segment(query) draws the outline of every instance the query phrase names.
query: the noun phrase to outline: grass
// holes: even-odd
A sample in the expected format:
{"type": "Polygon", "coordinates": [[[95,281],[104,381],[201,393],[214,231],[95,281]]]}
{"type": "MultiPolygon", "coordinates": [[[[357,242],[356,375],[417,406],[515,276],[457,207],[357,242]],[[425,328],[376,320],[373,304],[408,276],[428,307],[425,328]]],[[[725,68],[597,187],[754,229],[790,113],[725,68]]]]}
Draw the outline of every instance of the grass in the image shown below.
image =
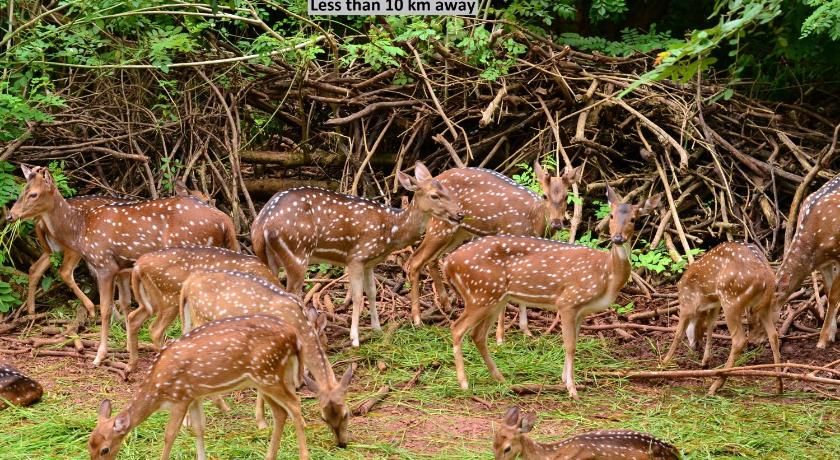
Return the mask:
{"type": "MultiPolygon", "coordinates": [[[[577,404],[562,394],[516,397],[507,387],[492,380],[471,342],[465,339],[465,356],[471,389],[465,392],[456,383],[449,330],[432,327],[416,329],[405,327],[388,336],[378,336],[358,350],[349,350],[334,357],[340,373],[351,360],[359,363],[349,399],[352,406],[387,384],[393,387],[409,379],[421,364],[427,368],[418,385],[407,391],[395,390],[367,416],[351,419],[351,447],[343,450],[334,447],[330,431],[318,420],[315,400],[304,399],[308,446],[313,459],[403,459],[424,458],[491,459],[492,426],[508,406],[516,404],[540,415],[532,435],[539,440],[554,440],[588,429],[622,428],[646,431],[680,446],[687,458],[840,459],[840,403],[825,400],[808,393],[787,393],[780,397],[769,394],[745,379],[730,379],[718,397],[705,397],[705,387],[678,381],[646,386],[618,380],[594,380],[587,375],[592,371],[656,367],[655,363],[620,357],[620,350],[608,341],[582,337],[577,350],[576,368],[582,401],[577,404]],[[385,371],[378,370],[379,361],[385,365],[385,371]]],[[[7,459],[57,458],[86,458],[86,440],[95,422],[98,404],[111,388],[122,384],[102,376],[97,391],[78,390],[59,376],[62,361],[51,369],[32,367],[37,378],[54,380],[59,391],[48,392],[42,402],[30,408],[0,410],[0,457],[7,459]]],[[[264,457],[270,430],[258,430],[253,420],[253,392],[245,391],[229,399],[233,412],[221,415],[215,407],[206,403],[208,455],[221,459],[254,459],[264,457]]],[[[514,332],[502,346],[490,346],[502,373],[513,383],[558,383],[562,369],[563,351],[558,335],[528,339],[514,332]]],[[[159,456],[167,414],[157,413],[127,436],[120,459],[145,459],[159,456]]],[[[183,429],[175,444],[172,458],[194,458],[194,440],[183,429]]],[[[281,447],[281,459],[297,458],[293,430],[287,425],[281,447]]],[[[125,407],[127,395],[115,398],[115,411],[125,407]]],[[[123,341],[115,329],[114,348],[123,341]]]]}

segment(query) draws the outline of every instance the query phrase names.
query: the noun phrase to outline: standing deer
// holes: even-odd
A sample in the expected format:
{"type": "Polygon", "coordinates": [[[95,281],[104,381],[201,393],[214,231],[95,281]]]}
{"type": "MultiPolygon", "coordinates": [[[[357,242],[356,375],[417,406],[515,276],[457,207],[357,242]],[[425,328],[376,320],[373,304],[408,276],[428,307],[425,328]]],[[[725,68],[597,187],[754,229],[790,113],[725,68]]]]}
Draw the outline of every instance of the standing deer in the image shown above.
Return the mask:
{"type": "Polygon", "coordinates": [[[40,218],[62,246],[73,250],[82,256],[97,279],[100,299],[101,329],[100,343],[94,365],[100,364],[107,354],[107,342],[115,278],[120,271],[131,267],[136,259],[146,252],[171,246],[190,245],[224,245],[232,249],[239,249],[231,219],[223,213],[193,198],[177,197],[123,204],[102,205],[85,212],[72,208],[58,191],[48,171],[41,167],[30,168],[22,166],[27,183],[8,215],[8,220],[40,218]]]}
{"type": "Polygon", "coordinates": [[[463,218],[456,201],[442,184],[433,178],[422,162],[415,165],[415,178],[399,171],[398,178],[403,187],[414,192],[414,198],[405,209],[391,208],[366,199],[310,187],[298,188],[275,194],[261,211],[253,223],[251,234],[255,254],[275,272],[281,266],[285,267],[287,292],[301,293],[307,267],[310,262],[323,262],[347,267],[353,306],[350,336],[354,347],[359,347],[359,318],[363,303],[363,292],[367,295],[373,329],[381,330],[376,305],[376,286],[372,269],[391,253],[414,243],[421,237],[431,216],[455,225],[463,218]]]}
{"type": "Polygon", "coordinates": [[[144,322],[151,316],[155,318],[149,329],[152,342],[157,348],[162,347],[166,330],[179,314],[179,296],[183,283],[192,272],[202,269],[229,269],[247,273],[263,278],[279,285],[279,281],[267,266],[256,257],[217,247],[175,247],[157,250],[144,254],[137,259],[131,273],[131,288],[140,306],[127,317],[127,341],[129,353],[128,371],[134,371],[138,358],[138,333],[144,322]]]}
{"type": "MultiPolygon", "coordinates": [[[[778,315],[778,306],[774,301],[775,276],[767,260],[758,247],[752,244],[733,242],[726,242],[715,247],[699,260],[688,267],[677,285],[680,305],[680,318],[673,341],[662,363],[669,363],[675,354],[681,335],[685,333],[691,347],[706,335],[702,366],[707,365],[711,357],[712,334],[718,314],[722,309],[732,339],[731,348],[725,367],[732,367],[748,342],[741,320],[745,313],[749,319],[750,335],[757,338],[766,333],[770,343],[775,364],[780,364],[779,339],[774,323],[778,315]]],[[[725,377],[721,376],[710,387],[709,394],[713,396],[725,381],[725,377]]],[[[782,379],[778,378],[778,392],[782,392],[782,379]]]]}
{"type": "Polygon", "coordinates": [[[462,388],[468,388],[461,345],[464,334],[471,330],[473,340],[494,379],[504,381],[487,348],[487,333],[493,319],[508,301],[559,312],[561,322],[565,353],[563,380],[571,397],[578,400],[573,377],[573,361],[580,324],[587,315],[608,309],[630,277],[631,270],[629,242],[633,235],[635,218],[651,211],[659,202],[659,194],[647,199],[643,206],[625,204],[608,185],[607,195],[611,211],[609,223],[612,245],[611,251],[602,251],[583,246],[538,238],[519,236],[492,236],[479,239],[461,246],[443,260],[443,274],[464,301],[464,312],[452,325],[455,362],[458,380],[462,388]]]}
{"type": "MultiPolygon", "coordinates": [[[[30,267],[28,289],[26,302],[28,314],[33,315],[35,311],[35,297],[39,283],[45,272],[50,266],[50,257],[53,252],[62,252],[62,261],[59,270],[59,275],[81,302],[91,317],[95,316],[95,308],[93,303],[77,285],[73,276],[73,272],[81,260],[81,255],[73,250],[62,245],[54,235],[50,234],[49,229],[43,221],[39,220],[35,226],[36,239],[42,249],[42,254],[30,267]]],[[[66,199],[69,206],[84,213],[98,206],[109,204],[127,203],[136,200],[98,195],[89,195],[66,199]]],[[[130,302],[130,294],[126,288],[126,284],[122,279],[117,286],[119,289],[120,303],[130,302]]]]}
{"type": "Polygon", "coordinates": [[[13,366],[4,363],[0,363],[0,410],[6,408],[8,403],[19,406],[28,406],[34,404],[40,400],[43,394],[43,388],[38,382],[25,375],[13,366]]]}
{"type": "Polygon", "coordinates": [[[837,330],[837,314],[840,303],[840,283],[835,283],[836,269],[840,269],[840,231],[838,231],[838,216],[837,212],[840,207],[840,175],[829,181],[805,199],[798,215],[796,231],[786,252],[777,273],[776,300],[780,306],[785,304],[789,296],[801,286],[805,278],[814,270],[819,270],[822,274],[828,297],[825,315],[816,348],[825,349],[829,342],[834,342],[837,330]]]}
{"type": "MultiPolygon", "coordinates": [[[[439,257],[467,240],[475,237],[502,234],[544,237],[546,230],[557,231],[562,227],[566,215],[568,189],[572,183],[579,181],[582,167],[568,169],[560,176],[548,176],[537,161],[534,165],[534,173],[544,192],[541,197],[498,172],[479,168],[459,168],[447,170],[436,177],[439,182],[453,193],[465,217],[459,226],[445,221],[431,220],[422,241],[407,263],[411,290],[412,317],[415,324],[420,325],[419,290],[419,279],[421,270],[431,262],[435,262],[429,270],[444,311],[450,310],[450,302],[440,276],[437,261],[439,257]]],[[[531,335],[528,327],[526,305],[520,305],[519,326],[526,335],[531,335]]],[[[502,342],[504,333],[504,308],[498,317],[497,342],[502,342]]]]}
{"type": "MultiPolygon", "coordinates": [[[[350,413],[345,404],[345,395],[352,376],[352,367],[348,369],[339,383],[336,379],[331,364],[325,351],[325,338],[322,334],[326,317],[316,313],[308,318],[298,297],[290,294],[261,278],[245,273],[227,270],[200,270],[190,275],[184,283],[180,296],[181,314],[184,331],[189,331],[192,327],[226,317],[246,314],[263,313],[277,317],[298,330],[303,347],[303,362],[315,380],[305,377],[305,383],[318,398],[322,418],[331,429],[340,447],[346,447],[348,440],[347,427],[350,413]]],[[[262,399],[258,397],[256,415],[259,426],[264,426],[262,399]]]]}
{"type": "Polygon", "coordinates": [[[629,430],[601,430],[582,433],[558,442],[550,443],[542,443],[532,440],[527,435],[534,426],[536,419],[532,414],[520,414],[519,407],[513,407],[508,410],[496,431],[493,444],[495,460],[513,460],[520,456],[525,460],[563,460],[567,459],[588,460],[675,460],[682,458],[677,448],[646,433],[629,430]]]}
{"type": "Polygon", "coordinates": [[[100,405],[98,422],[88,441],[88,448],[91,459],[115,459],[124,438],[134,428],[159,409],[169,409],[170,417],[166,427],[161,459],[168,459],[173,444],[185,415],[189,412],[196,437],[197,458],[206,459],[204,444],[204,421],[200,406],[203,398],[248,387],[255,388],[265,396],[274,417],[274,425],[266,459],[275,459],[287,416],[292,418],[296,430],[300,459],[309,459],[299,398],[295,392],[303,376],[302,347],[298,332],[292,326],[278,318],[267,315],[248,315],[224,319],[209,323],[188,333],[163,349],[126,409],[112,418],[110,400],[104,400],[100,405]]]}

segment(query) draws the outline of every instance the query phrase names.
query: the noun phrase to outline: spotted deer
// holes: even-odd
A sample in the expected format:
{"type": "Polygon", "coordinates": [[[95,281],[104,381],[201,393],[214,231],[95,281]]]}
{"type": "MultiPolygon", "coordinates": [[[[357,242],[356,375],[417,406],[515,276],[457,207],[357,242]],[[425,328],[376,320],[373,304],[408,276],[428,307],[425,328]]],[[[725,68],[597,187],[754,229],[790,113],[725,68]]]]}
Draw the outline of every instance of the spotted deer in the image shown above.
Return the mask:
{"type": "MultiPolygon", "coordinates": [[[[95,316],[95,308],[93,303],[76,283],[73,274],[81,259],[81,255],[73,250],[62,245],[55,236],[49,233],[49,229],[43,221],[39,220],[35,226],[36,239],[42,249],[42,254],[30,267],[26,306],[29,315],[35,314],[35,298],[38,287],[44,274],[50,266],[50,257],[53,252],[62,252],[62,259],[59,274],[62,279],[81,302],[90,316],[95,316]]],[[[66,199],[68,205],[85,213],[89,210],[102,205],[136,201],[131,199],[99,195],[89,195],[66,199]]],[[[130,302],[130,293],[125,289],[127,284],[123,281],[118,283],[120,303],[130,302]]]]}
{"type": "Polygon", "coordinates": [[[376,307],[376,286],[372,269],[391,253],[415,243],[423,233],[431,216],[454,225],[459,223],[463,217],[456,201],[447,188],[432,176],[422,163],[417,162],[413,178],[402,172],[398,172],[398,179],[404,188],[415,193],[412,202],[404,209],[391,208],[363,198],[310,187],[299,188],[281,192],[273,196],[261,211],[253,223],[251,234],[255,254],[276,272],[281,265],[285,270],[287,292],[301,293],[308,264],[312,262],[323,262],[347,268],[353,305],[350,336],[354,347],[359,347],[359,318],[363,304],[363,290],[369,301],[372,328],[381,330],[376,307]]]}
{"type": "Polygon", "coordinates": [[[801,286],[804,280],[813,270],[821,271],[828,296],[826,310],[817,345],[821,349],[826,348],[829,342],[834,342],[837,330],[837,314],[840,303],[840,283],[835,283],[837,269],[840,269],[840,214],[836,213],[840,206],[840,175],[832,179],[805,199],[799,211],[795,233],[784,255],[783,260],[777,272],[776,300],[781,306],[801,286]]]}
{"type": "Polygon", "coordinates": [[[604,430],[585,432],[555,443],[543,443],[532,440],[527,434],[532,430],[536,420],[534,414],[520,414],[519,407],[511,407],[496,430],[493,443],[495,460],[512,460],[520,457],[526,460],[569,460],[573,459],[612,460],[677,460],[681,458],[679,450],[674,446],[648,434],[631,430],[604,430]]]}
{"type": "Polygon", "coordinates": [[[19,197],[8,214],[8,219],[40,218],[61,245],[80,254],[96,277],[100,296],[101,332],[100,343],[94,364],[98,365],[106,358],[107,342],[115,278],[120,271],[131,268],[135,260],[144,253],[165,247],[187,245],[223,245],[232,249],[239,249],[231,219],[220,211],[193,198],[176,197],[122,204],[103,205],[85,212],[72,208],[58,191],[48,171],[41,167],[30,168],[21,166],[27,181],[19,197]]]}
{"type": "MultiPolygon", "coordinates": [[[[465,216],[460,225],[435,219],[430,222],[422,241],[407,263],[411,290],[412,317],[415,324],[420,324],[419,293],[419,279],[421,270],[431,262],[430,273],[442,306],[447,312],[450,308],[450,302],[439,273],[438,258],[467,240],[475,237],[500,234],[534,236],[544,237],[547,230],[556,231],[562,227],[566,215],[568,189],[573,182],[579,182],[582,168],[567,168],[561,175],[551,176],[545,172],[537,160],[534,165],[534,173],[544,193],[540,196],[496,171],[479,168],[458,168],[448,170],[435,177],[439,182],[452,192],[465,216]]],[[[527,335],[531,335],[528,327],[526,305],[520,305],[519,327],[527,335]]],[[[496,340],[501,343],[504,333],[504,309],[498,316],[496,340]]]]}
{"type": "Polygon", "coordinates": [[[20,406],[28,406],[34,404],[40,400],[43,394],[43,388],[38,382],[27,376],[13,366],[5,363],[0,363],[0,410],[7,408],[7,402],[13,405],[20,406]]]}
{"type": "Polygon", "coordinates": [[[229,269],[251,274],[279,285],[279,281],[269,268],[256,257],[217,247],[196,246],[167,248],[145,253],[137,259],[131,272],[131,287],[140,307],[128,315],[127,328],[127,341],[129,353],[128,371],[134,370],[138,359],[138,332],[148,317],[155,316],[150,328],[151,341],[158,349],[163,345],[164,335],[169,326],[179,315],[179,296],[184,282],[190,274],[197,270],[206,269],[229,269]]]}
{"type": "Polygon", "coordinates": [[[127,408],[115,416],[111,416],[111,402],[105,399],[100,405],[98,421],[88,441],[88,448],[91,459],[115,459],[127,434],[158,410],[170,410],[170,417],[165,429],[164,444],[160,459],[167,459],[184,417],[189,412],[196,437],[197,458],[206,459],[204,444],[204,420],[200,405],[204,398],[244,388],[256,388],[265,398],[273,414],[274,424],[266,459],[276,458],[286,418],[291,416],[296,432],[300,458],[309,459],[299,399],[295,391],[303,376],[303,347],[298,333],[294,327],[278,318],[267,315],[247,315],[218,320],[193,330],[166,347],[161,351],[142,384],[134,391],[132,399],[127,408]]]}
{"type": "MultiPolygon", "coordinates": [[[[345,397],[352,375],[352,368],[348,368],[340,382],[336,380],[331,364],[325,351],[325,337],[323,333],[326,317],[313,310],[305,312],[299,298],[284,291],[266,280],[247,273],[228,270],[199,270],[190,275],[183,284],[180,300],[183,329],[188,332],[192,327],[226,317],[246,314],[263,313],[277,317],[298,330],[303,347],[303,363],[314,378],[305,377],[305,382],[310,390],[317,395],[322,418],[332,431],[339,447],[346,447],[348,440],[347,427],[350,413],[345,404],[345,397]]],[[[265,426],[263,415],[262,398],[258,398],[256,415],[259,426],[265,426]]]]}
{"type": "Polygon", "coordinates": [[[442,263],[444,276],[464,301],[464,313],[452,324],[453,346],[458,381],[463,389],[468,388],[461,345],[464,334],[471,330],[471,336],[493,378],[499,381],[504,381],[487,348],[487,333],[492,321],[508,301],[559,312],[565,351],[565,361],[562,377],[570,396],[578,400],[573,377],[573,361],[580,324],[590,314],[608,309],[631,275],[629,240],[633,237],[635,219],[650,212],[659,202],[659,194],[650,198],[641,206],[624,203],[611,188],[607,186],[607,195],[611,211],[609,223],[612,245],[608,252],[578,245],[525,236],[489,236],[465,244],[447,256],[442,263]]]}
{"type": "MultiPolygon", "coordinates": [[[[711,357],[712,334],[719,313],[722,309],[732,340],[730,352],[725,368],[732,367],[747,344],[747,335],[743,327],[741,318],[745,315],[749,318],[750,335],[756,338],[768,336],[775,364],[780,364],[779,339],[774,323],[778,316],[778,306],[774,301],[775,276],[766,258],[756,245],[736,242],[726,242],[717,246],[687,268],[677,285],[680,308],[679,322],[673,341],[662,363],[667,363],[673,358],[683,332],[692,348],[706,335],[702,365],[707,365],[711,357]]],[[[709,394],[713,396],[725,381],[725,377],[721,376],[710,387],[709,394]]],[[[782,392],[782,379],[778,378],[778,391],[782,392]]]]}

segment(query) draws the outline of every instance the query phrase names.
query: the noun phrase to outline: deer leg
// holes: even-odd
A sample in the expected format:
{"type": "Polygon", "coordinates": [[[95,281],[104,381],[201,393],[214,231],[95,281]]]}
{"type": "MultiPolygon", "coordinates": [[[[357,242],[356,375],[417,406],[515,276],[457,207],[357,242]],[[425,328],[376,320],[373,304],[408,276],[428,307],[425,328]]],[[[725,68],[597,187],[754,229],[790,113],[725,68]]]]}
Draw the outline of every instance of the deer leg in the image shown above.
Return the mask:
{"type": "Polygon", "coordinates": [[[118,293],[118,311],[126,324],[126,330],[128,327],[128,315],[130,312],[131,292],[130,281],[130,276],[122,275],[117,275],[115,280],[118,293]]]}
{"type": "MultiPolygon", "coordinates": [[[[276,404],[269,398],[268,404],[273,416],[273,429],[271,434],[271,438],[268,450],[265,456],[266,460],[272,460],[276,459],[277,454],[280,444],[282,438],[283,430],[287,417],[286,411],[281,407],[276,404]]],[[[261,398],[262,393],[260,393],[261,398]]]]}
{"type": "Polygon", "coordinates": [[[577,334],[577,313],[573,310],[563,310],[560,315],[565,354],[564,367],[562,378],[570,397],[576,400],[580,400],[575,387],[573,374],[574,372],[574,356],[576,348],[577,334]]]}
{"type": "Polygon", "coordinates": [[[141,302],[138,308],[131,312],[127,317],[126,323],[127,331],[127,346],[129,354],[129,359],[127,367],[127,373],[134,371],[139,357],[139,345],[138,332],[149,315],[148,311],[141,302]]]}
{"type": "Polygon", "coordinates": [[[364,272],[364,268],[360,265],[359,264],[348,265],[347,270],[349,281],[349,285],[352,298],[352,311],[350,336],[353,347],[359,347],[359,320],[363,303],[364,272]]]}
{"type": "Polygon", "coordinates": [[[101,325],[100,342],[96,357],[93,363],[96,367],[106,358],[108,347],[108,338],[110,323],[111,310],[113,302],[114,280],[114,274],[109,272],[107,273],[97,273],[98,286],[100,297],[100,305],[101,325]]]}
{"type": "MultiPolygon", "coordinates": [[[[772,305],[772,298],[768,303],[761,315],[761,322],[765,330],[773,354],[774,364],[780,364],[780,341],[778,332],[774,324],[775,316],[777,316],[778,311],[771,311],[772,305]]],[[[783,393],[783,381],[781,377],[779,377],[777,383],[777,391],[779,394],[783,393]]],[[[776,371],[781,372],[782,368],[777,365],[776,371]]]]}
{"type": "Polygon", "coordinates": [[[462,348],[462,342],[464,334],[475,326],[477,322],[482,320],[480,315],[483,309],[481,305],[475,304],[469,301],[467,297],[464,297],[465,305],[464,312],[456,321],[452,323],[451,330],[453,338],[453,349],[457,378],[461,387],[468,390],[469,386],[465,370],[462,348]]]}
{"type": "Polygon", "coordinates": [[[50,251],[44,251],[37,261],[31,265],[28,273],[29,277],[26,305],[28,314],[32,316],[35,312],[35,297],[39,283],[43,275],[50,266],[50,251]]]}
{"type": "MultiPolygon", "coordinates": [[[[158,349],[162,348],[165,338],[165,332],[178,316],[178,312],[176,308],[165,308],[160,310],[149,328],[150,336],[152,342],[158,349]]],[[[169,306],[166,302],[165,305],[169,306]]]]}
{"type": "Polygon", "coordinates": [[[826,281],[827,289],[829,291],[828,298],[824,320],[820,332],[819,340],[817,344],[817,349],[822,349],[826,348],[829,342],[834,342],[837,330],[837,312],[840,305],[840,283],[834,283],[834,276],[833,267],[829,267],[823,274],[826,281]],[[830,276],[825,274],[830,272],[830,276]]]}
{"type": "MultiPolygon", "coordinates": [[[[498,369],[488,350],[487,343],[487,338],[489,329],[492,323],[492,315],[489,315],[474,327],[471,333],[472,338],[475,345],[483,359],[493,379],[501,382],[505,381],[504,377],[498,369]]],[[[506,302],[502,302],[501,306],[503,309],[506,302]]]]}
{"type": "MultiPolygon", "coordinates": [[[[427,232],[417,249],[412,254],[407,263],[409,281],[411,285],[410,291],[411,307],[411,313],[413,324],[418,327],[421,323],[419,294],[420,288],[420,274],[423,268],[428,265],[438,251],[440,245],[438,240],[432,236],[432,232],[427,232]]],[[[435,268],[430,268],[431,272],[435,268]]]]}
{"type": "MultiPolygon", "coordinates": [[[[257,424],[258,429],[264,429],[268,427],[268,425],[265,419],[264,397],[262,393],[258,392],[255,406],[255,417],[257,424]]],[[[285,418],[285,412],[284,415],[285,418]]]]}
{"type": "Polygon", "coordinates": [[[521,304],[519,307],[519,320],[518,318],[519,327],[523,334],[529,337],[534,337],[530,330],[528,324],[527,307],[521,304]]]}
{"type": "MultiPolygon", "coordinates": [[[[741,321],[742,311],[749,309],[741,308],[746,303],[743,296],[724,302],[728,304],[723,309],[725,318],[732,340],[730,351],[727,361],[724,368],[730,368],[734,366],[736,360],[742,353],[747,343],[747,338],[741,321]]],[[[726,380],[726,376],[720,375],[708,390],[708,395],[714,395],[719,388],[723,385],[726,380]]],[[[710,322],[714,325],[714,319],[710,322]]],[[[708,336],[711,337],[711,331],[708,336]]]]}
{"type": "Polygon", "coordinates": [[[206,454],[204,442],[204,436],[205,424],[204,413],[202,407],[202,402],[200,399],[196,399],[189,405],[189,413],[192,426],[192,430],[196,438],[196,455],[198,460],[206,460],[206,454]]]}
{"type": "Polygon", "coordinates": [[[376,304],[376,300],[377,290],[373,271],[373,267],[365,268],[364,275],[364,290],[367,297],[370,311],[371,322],[372,330],[381,331],[381,327],[376,304]]]}
{"type": "Polygon", "coordinates": [[[280,411],[284,409],[294,424],[299,448],[299,458],[303,460],[309,460],[309,455],[306,441],[305,430],[305,423],[302,417],[300,409],[300,402],[297,395],[294,391],[290,391],[284,387],[280,389],[270,392],[266,392],[261,389],[260,391],[266,394],[267,400],[270,406],[274,403],[280,411]]]}
{"type": "Polygon", "coordinates": [[[709,364],[711,357],[711,349],[713,332],[715,328],[716,319],[720,310],[720,304],[717,305],[706,313],[704,324],[706,328],[705,333],[705,343],[703,357],[701,361],[701,366],[705,367],[709,364]]]}
{"type": "Polygon", "coordinates": [[[685,332],[689,322],[688,315],[688,311],[681,311],[678,323],[673,340],[666,354],[661,363],[664,365],[670,362],[677,350],[681,337],[685,332]]]}
{"type": "Polygon", "coordinates": [[[164,445],[161,455],[161,460],[167,460],[171,451],[172,446],[178,434],[180,427],[189,407],[190,403],[186,402],[173,406],[170,412],[170,417],[165,428],[164,445]]]}
{"type": "Polygon", "coordinates": [[[506,308],[502,308],[498,314],[495,335],[495,339],[497,344],[502,344],[504,341],[505,330],[504,327],[506,308]]]}
{"type": "Polygon", "coordinates": [[[63,257],[61,265],[59,269],[59,274],[64,282],[81,302],[88,312],[91,318],[95,318],[95,305],[90,299],[80,288],[75,281],[74,276],[74,271],[81,260],[81,256],[78,252],[65,248],[63,252],[63,257]]]}

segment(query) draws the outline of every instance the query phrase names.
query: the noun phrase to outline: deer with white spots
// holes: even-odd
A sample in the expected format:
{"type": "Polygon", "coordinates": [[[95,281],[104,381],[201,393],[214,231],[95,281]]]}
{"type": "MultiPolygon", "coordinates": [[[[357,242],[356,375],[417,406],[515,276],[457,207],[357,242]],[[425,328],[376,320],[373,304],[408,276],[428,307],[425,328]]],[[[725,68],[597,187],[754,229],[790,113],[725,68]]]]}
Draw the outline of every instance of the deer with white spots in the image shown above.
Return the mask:
{"type": "Polygon", "coordinates": [[[829,181],[804,200],[798,215],[796,230],[777,273],[776,297],[779,305],[785,304],[789,296],[800,287],[807,276],[814,270],[819,270],[822,274],[828,297],[825,315],[816,348],[825,349],[830,342],[834,342],[837,331],[837,315],[840,304],[840,283],[835,283],[837,270],[840,265],[840,215],[837,211],[840,206],[840,175],[829,181]]]}
{"type": "Polygon", "coordinates": [[[120,271],[131,268],[135,260],[147,252],[166,247],[188,245],[222,245],[238,251],[238,245],[232,221],[226,214],[193,198],[176,197],[120,204],[103,205],[84,212],[70,206],[60,193],[46,168],[21,166],[27,181],[20,196],[9,212],[8,219],[40,218],[61,245],[80,254],[97,280],[100,299],[99,305],[101,317],[101,338],[94,364],[99,365],[107,356],[107,342],[115,278],[120,271]]]}
{"type": "Polygon", "coordinates": [[[659,204],[660,195],[651,197],[641,206],[624,203],[608,185],[607,195],[611,211],[609,225],[612,247],[608,252],[579,245],[526,236],[489,236],[468,243],[457,249],[444,259],[442,268],[445,277],[465,303],[463,314],[452,324],[453,346],[457,377],[462,388],[469,388],[461,348],[464,334],[471,330],[471,336],[493,378],[499,381],[504,381],[487,348],[487,333],[493,320],[508,301],[559,312],[565,351],[565,361],[562,377],[570,396],[578,400],[573,373],[573,361],[580,324],[590,314],[608,309],[630,277],[631,272],[629,243],[634,233],[634,223],[637,217],[648,213],[659,204]]]}
{"type": "MultiPolygon", "coordinates": [[[[303,347],[303,363],[314,378],[303,377],[307,387],[317,396],[322,418],[332,431],[339,447],[346,447],[348,440],[347,427],[350,413],[345,403],[345,397],[352,375],[352,368],[348,368],[340,382],[336,378],[326,352],[326,338],[323,333],[327,318],[313,309],[306,313],[298,297],[284,291],[264,279],[245,273],[227,270],[200,270],[187,277],[180,295],[181,314],[184,331],[189,331],[192,327],[230,316],[259,313],[271,315],[279,318],[297,330],[303,347]]],[[[262,396],[257,401],[256,415],[259,426],[265,426],[263,415],[262,396]]]]}
{"type": "MultiPolygon", "coordinates": [[[[561,176],[549,176],[537,162],[534,162],[534,173],[544,192],[540,196],[496,171],[479,168],[459,168],[447,170],[434,178],[449,189],[458,202],[464,217],[460,225],[435,219],[430,222],[422,241],[407,263],[411,290],[412,317],[415,324],[420,325],[419,291],[420,285],[419,279],[421,270],[430,263],[434,262],[429,270],[442,307],[447,312],[450,308],[450,301],[441,278],[437,261],[441,255],[450,251],[465,241],[474,237],[501,234],[543,237],[547,230],[556,231],[562,227],[566,214],[568,189],[573,182],[579,182],[582,168],[566,169],[561,176]]],[[[520,304],[519,327],[527,335],[531,335],[528,327],[526,306],[520,304]]],[[[504,309],[498,317],[496,341],[502,343],[504,332],[504,309]]]]}
{"type": "Polygon", "coordinates": [[[128,371],[134,370],[138,359],[138,331],[149,317],[155,317],[149,329],[152,342],[158,349],[163,345],[165,331],[179,315],[179,297],[183,283],[192,272],[202,269],[225,269],[236,270],[257,276],[279,285],[279,281],[269,268],[256,257],[217,247],[194,246],[196,247],[175,247],[157,250],[144,254],[137,259],[131,272],[131,285],[134,296],[140,306],[127,317],[127,341],[129,354],[128,371]]]}
{"type": "MultiPolygon", "coordinates": [[[[711,357],[712,335],[718,315],[722,309],[732,340],[730,352],[725,367],[731,368],[747,344],[747,335],[741,322],[744,315],[748,316],[750,337],[754,342],[766,335],[769,340],[775,364],[780,364],[779,339],[774,323],[778,316],[778,306],[774,301],[775,276],[766,258],[756,245],[736,242],[726,242],[717,246],[687,268],[677,285],[680,307],[679,323],[672,343],[662,363],[667,363],[673,358],[683,332],[692,348],[706,335],[702,365],[706,367],[711,357]]],[[[720,376],[710,387],[709,394],[713,396],[725,381],[725,377],[720,376]]],[[[782,381],[779,377],[777,390],[782,393],[782,381]]]]}
{"type": "Polygon", "coordinates": [[[308,264],[322,262],[346,267],[353,306],[350,335],[353,347],[359,347],[359,319],[363,303],[363,295],[367,295],[373,329],[381,330],[376,306],[376,287],[373,268],[390,254],[414,243],[421,237],[431,216],[455,225],[463,218],[456,200],[440,182],[433,178],[425,166],[418,162],[415,167],[415,176],[411,177],[401,171],[396,174],[403,187],[415,193],[411,203],[404,209],[387,207],[370,200],[311,187],[298,188],[275,194],[260,212],[252,225],[251,235],[255,254],[276,272],[281,266],[285,268],[287,292],[301,293],[308,264]]]}
{"type": "Polygon", "coordinates": [[[681,458],[678,449],[672,445],[648,434],[631,430],[601,430],[582,433],[558,442],[543,443],[532,440],[527,434],[532,430],[536,420],[534,414],[520,414],[519,407],[511,407],[496,430],[493,443],[495,460],[512,460],[520,457],[526,460],[677,460],[681,458]]]}
{"type": "MultiPolygon", "coordinates": [[[[38,260],[30,266],[27,299],[26,303],[28,314],[33,315],[35,311],[35,296],[41,279],[46,271],[50,266],[50,257],[53,252],[62,252],[62,259],[59,274],[62,279],[81,302],[91,317],[95,316],[95,307],[93,303],[76,283],[72,274],[82,258],[79,253],[70,248],[63,246],[55,236],[51,234],[49,228],[41,219],[35,225],[36,238],[43,251],[38,260]]],[[[99,195],[89,195],[67,199],[67,204],[83,213],[102,205],[132,202],[137,200],[99,195]]],[[[121,280],[117,285],[121,304],[130,302],[130,293],[125,282],[121,280]]]]}
{"type": "Polygon", "coordinates": [[[43,388],[38,382],[27,376],[14,367],[8,364],[0,363],[0,410],[7,408],[7,402],[17,406],[28,406],[34,404],[40,400],[43,394],[43,388]]]}
{"type": "Polygon", "coordinates": [[[276,458],[286,419],[290,416],[295,427],[299,450],[299,458],[308,459],[303,420],[296,389],[303,377],[303,347],[297,330],[285,321],[269,315],[248,315],[218,320],[195,329],[164,348],[158,356],[144,381],[136,390],[128,407],[112,418],[110,401],[104,400],[100,406],[97,424],[88,441],[88,448],[91,459],[115,459],[124,438],[133,429],[158,410],[170,410],[170,417],[166,427],[161,459],[167,459],[185,416],[189,412],[196,437],[197,458],[202,460],[206,459],[204,444],[204,420],[200,405],[204,398],[245,388],[256,388],[265,398],[272,412],[274,424],[266,459],[276,458]]]}

